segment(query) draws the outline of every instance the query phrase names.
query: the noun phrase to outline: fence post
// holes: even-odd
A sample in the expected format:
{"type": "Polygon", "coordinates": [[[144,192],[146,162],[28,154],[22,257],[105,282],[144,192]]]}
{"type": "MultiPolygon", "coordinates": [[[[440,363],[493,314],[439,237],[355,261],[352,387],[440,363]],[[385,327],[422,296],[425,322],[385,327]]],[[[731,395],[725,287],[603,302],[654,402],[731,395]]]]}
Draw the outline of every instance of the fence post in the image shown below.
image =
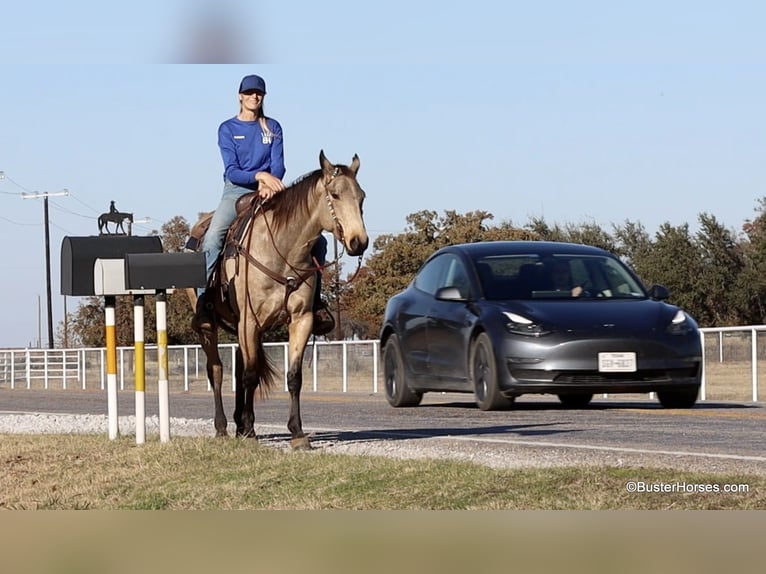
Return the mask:
{"type": "Polygon", "coordinates": [[[753,402],[757,402],[757,334],[757,330],[753,327],[751,331],[752,335],[752,398],[753,402]]]}

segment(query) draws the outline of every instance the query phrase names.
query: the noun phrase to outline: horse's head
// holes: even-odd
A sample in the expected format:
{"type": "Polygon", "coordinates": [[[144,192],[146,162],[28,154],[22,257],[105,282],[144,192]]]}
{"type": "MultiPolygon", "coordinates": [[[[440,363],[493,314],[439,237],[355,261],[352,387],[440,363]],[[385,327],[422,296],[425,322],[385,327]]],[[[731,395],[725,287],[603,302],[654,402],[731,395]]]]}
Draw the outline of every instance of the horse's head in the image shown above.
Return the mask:
{"type": "Polygon", "coordinates": [[[333,233],[335,237],[343,243],[349,255],[355,256],[360,255],[366,250],[369,241],[363,218],[363,204],[365,197],[365,193],[358,183],[356,177],[360,164],[358,156],[354,155],[350,166],[334,165],[327,159],[322,149],[319,158],[322,172],[321,183],[326,195],[328,208],[322,215],[322,224],[324,229],[333,233]]]}

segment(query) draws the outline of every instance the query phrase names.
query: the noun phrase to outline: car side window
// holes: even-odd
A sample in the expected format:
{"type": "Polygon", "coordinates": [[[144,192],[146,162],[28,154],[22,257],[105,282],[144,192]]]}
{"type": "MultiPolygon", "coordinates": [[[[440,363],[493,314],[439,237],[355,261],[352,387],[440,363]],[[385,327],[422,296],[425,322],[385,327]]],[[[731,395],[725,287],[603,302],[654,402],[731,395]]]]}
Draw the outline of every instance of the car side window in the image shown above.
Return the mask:
{"type": "Polygon", "coordinates": [[[457,257],[453,256],[447,270],[445,278],[442,285],[439,287],[452,287],[457,288],[462,296],[467,298],[470,294],[471,289],[470,280],[467,271],[462,261],[457,257]]]}
{"type": "Polygon", "coordinates": [[[415,278],[414,284],[416,288],[429,294],[434,295],[439,288],[443,286],[444,279],[447,275],[447,271],[454,256],[450,254],[444,254],[428,261],[420,270],[415,278]]]}

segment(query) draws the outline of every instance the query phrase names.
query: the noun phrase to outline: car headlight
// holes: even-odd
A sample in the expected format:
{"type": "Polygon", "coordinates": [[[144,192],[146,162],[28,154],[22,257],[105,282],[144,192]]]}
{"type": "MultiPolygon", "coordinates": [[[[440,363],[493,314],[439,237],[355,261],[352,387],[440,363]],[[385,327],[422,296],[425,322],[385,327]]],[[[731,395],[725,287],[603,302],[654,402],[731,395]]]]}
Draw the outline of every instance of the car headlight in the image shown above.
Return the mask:
{"type": "Polygon", "coordinates": [[[668,333],[673,334],[687,334],[691,329],[691,322],[687,313],[682,310],[678,310],[672,319],[667,328],[668,333]]]}
{"type": "Polygon", "coordinates": [[[508,320],[506,327],[511,333],[516,334],[538,337],[550,333],[550,330],[544,327],[543,325],[518,314],[510,312],[505,312],[503,313],[508,320]]]}

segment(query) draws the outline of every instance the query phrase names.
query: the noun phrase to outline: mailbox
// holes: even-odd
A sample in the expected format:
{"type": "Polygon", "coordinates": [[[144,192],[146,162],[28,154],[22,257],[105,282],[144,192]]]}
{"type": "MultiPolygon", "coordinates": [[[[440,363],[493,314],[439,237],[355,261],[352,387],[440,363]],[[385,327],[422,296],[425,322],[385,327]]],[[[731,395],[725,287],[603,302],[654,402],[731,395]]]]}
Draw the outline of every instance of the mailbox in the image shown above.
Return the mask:
{"type": "Polygon", "coordinates": [[[152,253],[161,254],[163,249],[159,236],[90,236],[88,237],[64,237],[61,249],[61,294],[71,296],[91,296],[96,295],[94,287],[94,266],[97,259],[123,259],[128,253],[152,253]]]}
{"type": "Polygon", "coordinates": [[[123,259],[99,259],[96,259],[94,267],[94,293],[99,296],[134,295],[154,295],[156,290],[150,289],[130,289],[126,288],[125,274],[125,264],[123,259]]]}
{"type": "Polygon", "coordinates": [[[173,289],[205,287],[207,282],[205,256],[202,252],[181,252],[177,253],[132,253],[126,254],[124,259],[125,271],[125,288],[130,289],[173,289]]]}

